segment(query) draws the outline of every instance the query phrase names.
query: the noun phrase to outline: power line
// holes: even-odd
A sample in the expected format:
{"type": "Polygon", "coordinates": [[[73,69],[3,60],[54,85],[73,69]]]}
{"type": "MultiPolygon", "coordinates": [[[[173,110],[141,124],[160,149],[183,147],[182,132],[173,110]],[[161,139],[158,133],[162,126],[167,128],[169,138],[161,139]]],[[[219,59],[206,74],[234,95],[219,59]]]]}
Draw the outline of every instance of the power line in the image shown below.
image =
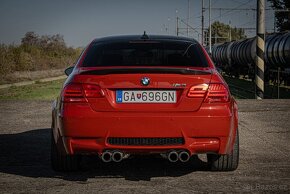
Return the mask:
{"type": "MultiPolygon", "coordinates": [[[[228,15],[230,13],[236,10],[233,9],[237,9],[253,1],[251,0],[247,1],[247,2],[240,5],[236,7],[235,7],[228,11],[224,13],[219,16],[212,19],[210,20],[213,21],[218,18],[222,16],[228,15]]],[[[237,13],[236,11],[235,14],[237,13]]]]}
{"type": "MultiPolygon", "coordinates": [[[[211,8],[211,10],[223,10],[224,11],[225,10],[238,11],[236,10],[241,11],[246,10],[251,11],[255,11],[258,9],[252,8],[223,8],[219,7],[221,8],[215,7],[217,8],[211,8]]],[[[272,9],[264,9],[267,10],[274,10],[272,9]]],[[[207,9],[209,8],[204,8],[207,9]]]]}
{"type": "MultiPolygon", "coordinates": [[[[233,8],[230,8],[232,9],[220,15],[219,16],[212,19],[210,20],[212,21],[216,20],[216,19],[221,17],[227,15],[232,12],[236,10],[232,10],[234,9],[238,9],[243,6],[251,2],[253,0],[248,0],[248,1],[237,6],[233,8]]],[[[198,27],[198,28],[202,26],[200,25],[196,27],[198,27]]],[[[238,12],[233,13],[235,14],[238,12]]]]}
{"type": "MultiPolygon", "coordinates": [[[[211,10],[228,10],[237,11],[235,10],[241,11],[245,10],[250,11],[255,11],[258,9],[254,8],[223,8],[219,7],[221,8],[215,7],[217,8],[211,8],[211,10]]],[[[289,12],[290,10],[288,9],[274,9],[266,8],[265,11],[269,11],[270,9],[270,11],[283,12],[289,12]]],[[[204,8],[207,9],[209,8],[204,8]]]]}
{"type": "MultiPolygon", "coordinates": [[[[195,32],[199,34],[200,35],[201,35],[200,32],[197,31],[195,27],[194,29],[191,25],[187,24],[188,23],[183,20],[184,19],[179,18],[180,21],[184,24],[195,32]]],[[[180,29],[184,29],[184,28],[177,28],[180,29]]],[[[188,28],[185,28],[185,30],[186,29],[188,28]]]]}
{"type": "MultiPolygon", "coordinates": [[[[199,11],[197,15],[196,13],[195,15],[190,17],[190,19],[194,18],[201,17],[200,14],[201,16],[202,11],[199,11]]],[[[213,7],[218,1],[219,0],[215,0],[212,4],[213,7]]],[[[221,9],[219,8],[211,8],[215,10],[216,9],[221,9]]],[[[231,9],[233,8],[229,8],[227,9],[231,9]]],[[[209,8],[204,8],[207,9],[209,8]]],[[[226,8],[221,8],[224,9],[226,8]]],[[[185,19],[184,17],[183,19],[185,19]]],[[[240,3],[240,2],[239,1],[239,3],[240,3]]]]}
{"type": "MultiPolygon", "coordinates": [[[[250,17],[251,13],[252,12],[254,12],[253,13],[257,11],[256,7],[253,4],[253,8],[249,7],[250,6],[249,3],[253,2],[255,1],[249,0],[245,2],[235,1],[236,2],[240,4],[236,6],[231,8],[223,7],[215,7],[210,9],[213,11],[218,11],[218,9],[221,13],[216,17],[210,19],[210,23],[212,21],[218,20],[216,19],[227,16],[231,14],[237,14],[242,12],[240,11],[251,11],[250,13],[248,12],[246,12],[250,17]],[[248,5],[247,7],[242,7],[246,5],[248,5]]],[[[199,35],[203,34],[199,32],[196,30],[199,30],[202,25],[198,25],[194,28],[188,24],[190,22],[185,22],[185,20],[187,20],[193,17],[188,17],[190,18],[183,19],[179,18],[182,23],[186,25],[186,29],[190,28],[192,30],[199,35]]],[[[253,30],[256,28],[248,27],[242,27],[244,26],[248,26],[253,20],[249,21],[251,22],[247,22],[241,25],[237,25],[240,26],[235,28],[242,28],[246,30],[253,30]]],[[[275,10],[270,8],[266,8],[265,11],[284,12],[289,12],[290,10],[288,9],[279,9],[275,10]]],[[[201,10],[198,15],[209,9],[210,8],[204,7],[205,8],[201,10]]],[[[219,1],[217,0],[211,0],[215,2],[212,3],[212,5],[218,4],[219,1]]],[[[181,30],[184,28],[179,28],[177,29],[181,30]]],[[[201,16],[197,17],[199,18],[203,17],[201,16]]],[[[267,18],[269,17],[264,17],[267,18]]]]}

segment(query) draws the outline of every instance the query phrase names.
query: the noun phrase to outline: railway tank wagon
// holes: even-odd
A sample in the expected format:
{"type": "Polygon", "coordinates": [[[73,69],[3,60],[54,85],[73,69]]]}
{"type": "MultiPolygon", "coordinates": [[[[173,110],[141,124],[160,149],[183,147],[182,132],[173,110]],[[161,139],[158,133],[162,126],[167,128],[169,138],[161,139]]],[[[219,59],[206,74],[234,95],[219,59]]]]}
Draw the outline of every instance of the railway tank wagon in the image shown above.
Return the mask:
{"type": "MultiPolygon", "coordinates": [[[[248,76],[249,78],[254,79],[255,60],[256,50],[256,38],[249,38],[243,40],[228,42],[221,44],[217,44],[213,46],[212,53],[212,58],[218,68],[222,69],[225,73],[231,76],[233,75],[237,77],[240,75],[248,76]]],[[[290,64],[290,32],[286,32],[284,33],[275,33],[266,35],[265,48],[265,78],[272,79],[276,79],[276,76],[273,74],[279,67],[281,71],[281,78],[289,84],[290,80],[289,76],[290,64]]]]}

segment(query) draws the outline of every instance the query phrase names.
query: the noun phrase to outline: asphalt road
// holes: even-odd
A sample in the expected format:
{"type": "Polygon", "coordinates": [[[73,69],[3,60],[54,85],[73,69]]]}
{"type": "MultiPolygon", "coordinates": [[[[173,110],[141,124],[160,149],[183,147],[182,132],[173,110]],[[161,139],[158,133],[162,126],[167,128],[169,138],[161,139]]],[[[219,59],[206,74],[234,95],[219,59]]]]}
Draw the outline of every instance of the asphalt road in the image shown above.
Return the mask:
{"type": "Polygon", "coordinates": [[[240,163],[238,169],[233,172],[211,172],[206,169],[205,165],[201,160],[195,159],[186,164],[170,163],[166,160],[157,158],[139,158],[127,160],[117,164],[103,164],[93,157],[86,158],[83,163],[83,171],[74,173],[56,173],[50,167],[49,153],[50,149],[50,136],[49,129],[51,120],[50,115],[51,102],[45,101],[0,101],[0,193],[98,193],[183,193],[206,192],[269,192],[290,193],[290,100],[265,100],[261,101],[251,100],[238,100],[240,110],[239,114],[240,120],[239,126],[240,134],[240,163]]]}

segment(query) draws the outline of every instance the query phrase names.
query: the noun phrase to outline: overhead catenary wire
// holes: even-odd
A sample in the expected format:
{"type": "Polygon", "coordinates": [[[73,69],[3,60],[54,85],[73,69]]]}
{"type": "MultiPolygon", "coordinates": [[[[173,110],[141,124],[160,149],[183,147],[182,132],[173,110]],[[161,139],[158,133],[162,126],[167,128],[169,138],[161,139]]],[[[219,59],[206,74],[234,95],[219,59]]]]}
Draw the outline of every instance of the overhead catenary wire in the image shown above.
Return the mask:
{"type": "MultiPolygon", "coordinates": [[[[233,2],[238,3],[238,5],[231,7],[220,7],[218,6],[220,1],[218,0],[210,0],[212,1],[212,5],[217,5],[212,8],[212,10],[217,10],[224,11],[219,14],[220,15],[214,14],[214,17],[210,19],[210,22],[215,21],[220,18],[225,17],[229,15],[233,15],[240,14],[241,12],[245,13],[249,21],[251,16],[251,15],[255,13],[257,9],[256,10],[256,6],[252,5],[255,1],[248,0],[246,1],[235,1],[233,2]],[[247,12],[242,12],[245,11],[247,12]]],[[[201,41],[205,38],[202,34],[202,25],[199,24],[195,25],[189,29],[187,25],[188,22],[183,22],[181,23],[185,24],[186,30],[187,32],[191,31],[195,34],[192,36],[200,36],[204,38],[201,41]]],[[[251,20],[251,22],[247,22],[241,25],[239,23],[238,26],[234,25],[231,25],[237,28],[243,28],[248,31],[246,32],[248,33],[253,30],[255,29],[255,27],[247,26],[254,20],[251,20]]],[[[195,18],[195,19],[202,18],[202,12],[208,9],[208,7],[204,5],[204,9],[203,9],[193,16],[189,17],[190,18],[196,17],[195,18]]],[[[269,11],[276,11],[269,6],[264,10],[269,11]]],[[[187,18],[180,18],[179,16],[179,21],[187,21],[187,18]]],[[[269,28],[267,28],[267,32],[269,30],[276,29],[273,27],[269,28]]],[[[282,9],[280,10],[275,10],[278,11],[290,11],[288,10],[282,9]]],[[[269,17],[272,21],[273,17],[269,17]]],[[[272,24],[271,25],[276,22],[270,22],[272,24]]],[[[204,27],[204,30],[208,29],[207,28],[204,27]]],[[[183,29],[184,28],[179,28],[179,30],[183,29]]],[[[268,17],[267,15],[266,20],[268,17]]]]}
{"type": "MultiPolygon", "coordinates": [[[[222,17],[223,16],[229,15],[231,12],[235,11],[241,7],[246,5],[251,2],[253,2],[252,0],[248,0],[248,1],[237,6],[232,8],[229,8],[230,10],[222,14],[221,14],[218,16],[212,19],[211,18],[211,22],[217,19],[218,18],[222,17]]],[[[198,25],[197,28],[199,28],[203,25],[198,25]]],[[[240,12],[235,12],[232,14],[236,14],[240,12]]],[[[207,9],[209,8],[204,8],[207,9]]],[[[211,8],[214,9],[216,8],[211,8]]]]}
{"type": "MultiPolygon", "coordinates": [[[[222,16],[226,16],[230,13],[236,10],[233,9],[237,9],[240,8],[240,7],[245,5],[253,1],[251,0],[247,1],[247,2],[235,7],[228,11],[224,13],[219,16],[216,17],[210,20],[212,21],[216,20],[216,19],[221,17],[222,16]]],[[[232,13],[234,14],[238,13],[236,12],[232,13]]]]}

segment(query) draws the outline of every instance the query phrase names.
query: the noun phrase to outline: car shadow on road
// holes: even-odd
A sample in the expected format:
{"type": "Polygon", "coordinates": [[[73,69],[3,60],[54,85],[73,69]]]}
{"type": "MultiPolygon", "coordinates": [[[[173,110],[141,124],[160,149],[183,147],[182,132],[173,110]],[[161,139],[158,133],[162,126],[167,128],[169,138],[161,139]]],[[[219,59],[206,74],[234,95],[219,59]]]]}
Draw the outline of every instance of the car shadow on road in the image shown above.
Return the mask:
{"type": "Polygon", "coordinates": [[[13,174],[28,177],[39,177],[58,178],[71,181],[86,181],[90,178],[125,178],[126,180],[137,181],[141,180],[150,181],[151,178],[156,177],[176,177],[185,175],[197,171],[202,171],[207,170],[206,164],[197,158],[192,158],[188,163],[171,163],[164,159],[151,157],[139,157],[125,160],[119,163],[103,163],[96,156],[92,157],[84,157],[82,161],[82,170],[78,172],[68,173],[61,173],[53,171],[50,166],[50,129],[46,128],[47,129],[37,129],[15,134],[0,134],[0,172],[2,173],[13,174]]]}

